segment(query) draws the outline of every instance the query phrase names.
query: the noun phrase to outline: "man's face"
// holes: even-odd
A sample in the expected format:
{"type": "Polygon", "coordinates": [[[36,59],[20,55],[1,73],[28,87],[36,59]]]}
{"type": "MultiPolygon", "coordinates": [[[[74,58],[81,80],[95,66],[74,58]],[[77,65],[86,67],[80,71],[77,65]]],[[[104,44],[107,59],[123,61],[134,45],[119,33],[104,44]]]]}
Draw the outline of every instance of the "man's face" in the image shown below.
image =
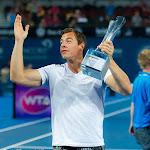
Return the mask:
{"type": "Polygon", "coordinates": [[[78,46],[78,42],[76,38],[75,37],[75,36],[73,32],[71,32],[63,34],[60,40],[60,52],[63,58],[68,60],[72,60],[78,56],[78,54],[83,53],[81,50],[82,47],[79,45],[78,46]]]}

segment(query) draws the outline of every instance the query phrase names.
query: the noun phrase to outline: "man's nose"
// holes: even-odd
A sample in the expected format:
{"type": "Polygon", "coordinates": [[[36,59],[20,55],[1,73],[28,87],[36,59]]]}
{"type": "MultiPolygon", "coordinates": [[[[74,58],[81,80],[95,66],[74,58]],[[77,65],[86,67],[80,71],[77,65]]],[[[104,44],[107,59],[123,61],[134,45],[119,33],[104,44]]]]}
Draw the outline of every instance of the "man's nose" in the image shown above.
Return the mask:
{"type": "Polygon", "coordinates": [[[61,47],[65,48],[63,47],[66,47],[66,45],[67,44],[63,43],[62,42],[61,47]]]}

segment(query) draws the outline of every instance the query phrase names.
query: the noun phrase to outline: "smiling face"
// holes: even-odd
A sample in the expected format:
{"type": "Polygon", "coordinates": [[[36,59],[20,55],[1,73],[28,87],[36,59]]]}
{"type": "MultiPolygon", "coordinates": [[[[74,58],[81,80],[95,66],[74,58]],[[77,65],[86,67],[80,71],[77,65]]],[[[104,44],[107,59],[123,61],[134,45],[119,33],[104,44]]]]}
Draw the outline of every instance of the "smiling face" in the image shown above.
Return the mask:
{"type": "Polygon", "coordinates": [[[63,34],[60,40],[60,52],[63,58],[69,60],[73,60],[78,57],[82,57],[83,59],[83,47],[84,49],[83,45],[84,47],[83,43],[82,43],[78,45],[78,42],[74,34],[74,32],[70,32],[63,34]]]}

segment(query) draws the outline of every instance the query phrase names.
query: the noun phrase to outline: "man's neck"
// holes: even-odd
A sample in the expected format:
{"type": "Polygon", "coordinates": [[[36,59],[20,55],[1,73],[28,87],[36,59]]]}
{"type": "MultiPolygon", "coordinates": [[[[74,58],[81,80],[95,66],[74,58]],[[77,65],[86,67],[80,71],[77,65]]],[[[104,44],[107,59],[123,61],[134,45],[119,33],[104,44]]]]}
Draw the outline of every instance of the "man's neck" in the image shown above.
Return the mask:
{"type": "Polygon", "coordinates": [[[150,65],[148,68],[141,70],[144,72],[146,72],[150,74],[150,65]]]}
{"type": "Polygon", "coordinates": [[[76,74],[80,72],[81,70],[81,63],[82,61],[77,62],[73,62],[67,61],[68,65],[68,67],[72,72],[76,74]]]}

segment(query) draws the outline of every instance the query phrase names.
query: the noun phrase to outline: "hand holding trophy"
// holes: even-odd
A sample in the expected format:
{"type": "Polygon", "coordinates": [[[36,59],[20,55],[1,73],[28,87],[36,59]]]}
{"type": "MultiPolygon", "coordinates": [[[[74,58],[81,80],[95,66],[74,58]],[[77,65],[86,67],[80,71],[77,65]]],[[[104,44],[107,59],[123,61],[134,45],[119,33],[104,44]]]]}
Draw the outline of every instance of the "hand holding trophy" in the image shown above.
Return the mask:
{"type": "MultiPolygon", "coordinates": [[[[81,64],[81,66],[83,74],[85,74],[100,80],[104,80],[103,79],[109,67],[110,63],[109,57],[106,53],[102,52],[101,51],[99,47],[94,50],[89,49],[86,54],[81,64]]],[[[125,17],[121,16],[117,16],[116,20],[111,20],[109,23],[109,25],[106,33],[102,41],[102,44],[105,41],[113,41],[113,40],[118,32],[125,23],[126,21],[125,17]]]]}

